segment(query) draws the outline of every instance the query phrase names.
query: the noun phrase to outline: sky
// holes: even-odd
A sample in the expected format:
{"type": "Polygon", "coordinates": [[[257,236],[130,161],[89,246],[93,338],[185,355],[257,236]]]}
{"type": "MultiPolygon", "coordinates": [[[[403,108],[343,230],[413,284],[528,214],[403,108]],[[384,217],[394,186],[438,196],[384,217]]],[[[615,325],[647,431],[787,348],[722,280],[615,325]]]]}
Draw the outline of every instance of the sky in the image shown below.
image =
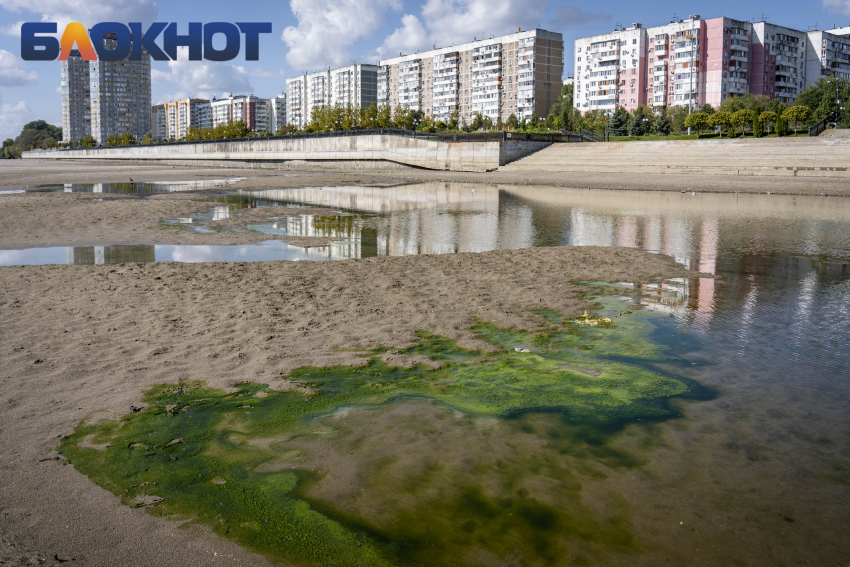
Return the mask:
{"type": "Polygon", "coordinates": [[[190,22],[272,22],[272,33],[261,35],[259,61],[245,61],[244,50],[231,62],[188,61],[184,51],[175,62],[152,62],[152,100],[154,104],[189,97],[209,98],[234,93],[269,98],[285,90],[285,79],[307,71],[357,63],[376,63],[380,58],[426,50],[537,27],[563,33],[566,47],[564,77],[572,76],[574,39],[609,32],[616,26],[641,22],[646,28],[697,14],[706,19],[720,16],[753,21],[763,20],[797,29],[826,29],[850,25],[850,0],[772,0],[768,2],[722,0],[711,2],[659,0],[649,3],[618,0],[577,1],[537,0],[252,0],[237,2],[227,0],[0,0],[0,140],[16,136],[24,123],[40,118],[61,127],[60,63],[20,60],[20,23],[43,21],[58,23],[59,36],[67,23],[77,21],[88,27],[103,21],[132,22],[175,22],[184,34],[190,22]]]}

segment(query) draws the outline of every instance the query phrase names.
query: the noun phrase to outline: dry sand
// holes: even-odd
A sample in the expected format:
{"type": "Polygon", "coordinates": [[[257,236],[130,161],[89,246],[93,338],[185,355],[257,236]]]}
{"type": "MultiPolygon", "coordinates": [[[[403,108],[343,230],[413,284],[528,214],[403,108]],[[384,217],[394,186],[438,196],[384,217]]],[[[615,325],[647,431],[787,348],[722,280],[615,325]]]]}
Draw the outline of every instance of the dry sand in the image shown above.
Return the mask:
{"type": "Polygon", "coordinates": [[[544,306],[575,314],[586,307],[576,297],[572,280],[643,281],[686,274],[671,258],[625,249],[585,247],[389,258],[318,263],[198,264],[157,263],[107,266],[29,266],[0,268],[0,351],[3,363],[0,373],[0,534],[15,545],[2,544],[0,563],[15,565],[58,563],[56,557],[84,565],[160,565],[265,564],[265,560],[199,528],[179,529],[176,521],[159,519],[121,505],[118,500],[54,457],[57,441],[87,415],[113,416],[129,412],[150,385],[182,379],[201,379],[218,388],[258,380],[285,389],[288,385],[281,375],[300,365],[360,364],[363,360],[349,350],[354,346],[405,345],[420,328],[460,338],[469,347],[479,343],[463,329],[479,318],[501,325],[533,326],[525,309],[544,306]]]}
{"type": "Polygon", "coordinates": [[[497,171],[486,173],[442,172],[377,163],[368,168],[356,169],[344,165],[294,164],[281,171],[269,170],[204,168],[155,165],[138,162],[102,162],[72,163],[47,160],[0,160],[0,191],[53,183],[85,183],[126,182],[130,179],[147,181],[213,179],[248,176],[245,180],[231,186],[245,189],[258,188],[287,188],[311,186],[357,185],[381,185],[435,181],[489,183],[603,189],[650,191],[692,191],[727,193],[770,193],[774,194],[850,196],[850,186],[845,178],[753,177],[726,175],[634,174],[598,172],[584,173],[536,172],[531,176],[526,172],[497,171]]]}

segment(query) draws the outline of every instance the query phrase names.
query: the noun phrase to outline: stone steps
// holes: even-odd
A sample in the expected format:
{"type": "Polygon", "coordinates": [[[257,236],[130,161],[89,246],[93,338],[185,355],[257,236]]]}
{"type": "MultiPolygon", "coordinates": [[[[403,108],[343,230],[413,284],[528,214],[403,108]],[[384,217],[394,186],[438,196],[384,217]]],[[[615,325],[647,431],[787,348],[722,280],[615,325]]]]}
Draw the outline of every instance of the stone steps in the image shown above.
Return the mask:
{"type": "Polygon", "coordinates": [[[850,177],[850,139],[784,138],[783,139],[634,142],[555,144],[530,156],[501,167],[499,171],[542,171],[591,173],[688,174],[823,177],[850,177]]]}

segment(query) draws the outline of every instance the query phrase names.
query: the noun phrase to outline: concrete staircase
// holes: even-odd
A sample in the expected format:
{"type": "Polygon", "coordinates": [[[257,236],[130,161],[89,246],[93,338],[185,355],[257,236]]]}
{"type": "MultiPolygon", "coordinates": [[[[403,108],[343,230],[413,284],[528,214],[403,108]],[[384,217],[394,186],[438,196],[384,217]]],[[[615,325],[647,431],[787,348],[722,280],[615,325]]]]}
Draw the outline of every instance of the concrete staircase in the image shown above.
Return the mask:
{"type": "Polygon", "coordinates": [[[850,177],[850,138],[807,138],[780,138],[729,140],[699,140],[644,142],[574,143],[554,144],[529,156],[499,168],[500,171],[517,172],[547,171],[552,172],[647,174],[698,174],[766,176],[825,177],[850,177]]]}

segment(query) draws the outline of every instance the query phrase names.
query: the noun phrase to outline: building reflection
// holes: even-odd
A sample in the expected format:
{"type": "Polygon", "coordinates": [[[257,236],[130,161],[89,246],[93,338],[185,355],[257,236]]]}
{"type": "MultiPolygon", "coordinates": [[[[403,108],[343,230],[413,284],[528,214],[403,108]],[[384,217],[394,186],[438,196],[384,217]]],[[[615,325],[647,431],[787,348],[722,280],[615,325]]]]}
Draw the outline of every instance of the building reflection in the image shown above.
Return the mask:
{"type": "Polygon", "coordinates": [[[67,264],[80,265],[99,265],[155,261],[155,247],[151,245],[112,245],[108,246],[93,246],[71,247],[67,248],[67,264]]]}
{"type": "Polygon", "coordinates": [[[792,266],[794,254],[847,257],[850,246],[850,236],[834,227],[850,218],[850,204],[835,200],[759,195],[731,195],[654,192],[599,191],[577,189],[446,183],[429,183],[392,187],[329,187],[253,192],[253,199],[279,205],[331,207],[341,212],[338,216],[294,215],[280,219],[275,225],[283,233],[304,236],[335,236],[347,239],[326,249],[330,258],[341,258],[446,253],[557,245],[631,247],[668,255],[687,268],[709,276],[664,283],[651,290],[657,308],[668,310],[696,329],[708,330],[720,309],[739,309],[742,334],[752,306],[761,301],[760,288],[765,281],[785,281],[789,289],[798,290],[800,307],[805,310],[808,270],[792,266]]]}

